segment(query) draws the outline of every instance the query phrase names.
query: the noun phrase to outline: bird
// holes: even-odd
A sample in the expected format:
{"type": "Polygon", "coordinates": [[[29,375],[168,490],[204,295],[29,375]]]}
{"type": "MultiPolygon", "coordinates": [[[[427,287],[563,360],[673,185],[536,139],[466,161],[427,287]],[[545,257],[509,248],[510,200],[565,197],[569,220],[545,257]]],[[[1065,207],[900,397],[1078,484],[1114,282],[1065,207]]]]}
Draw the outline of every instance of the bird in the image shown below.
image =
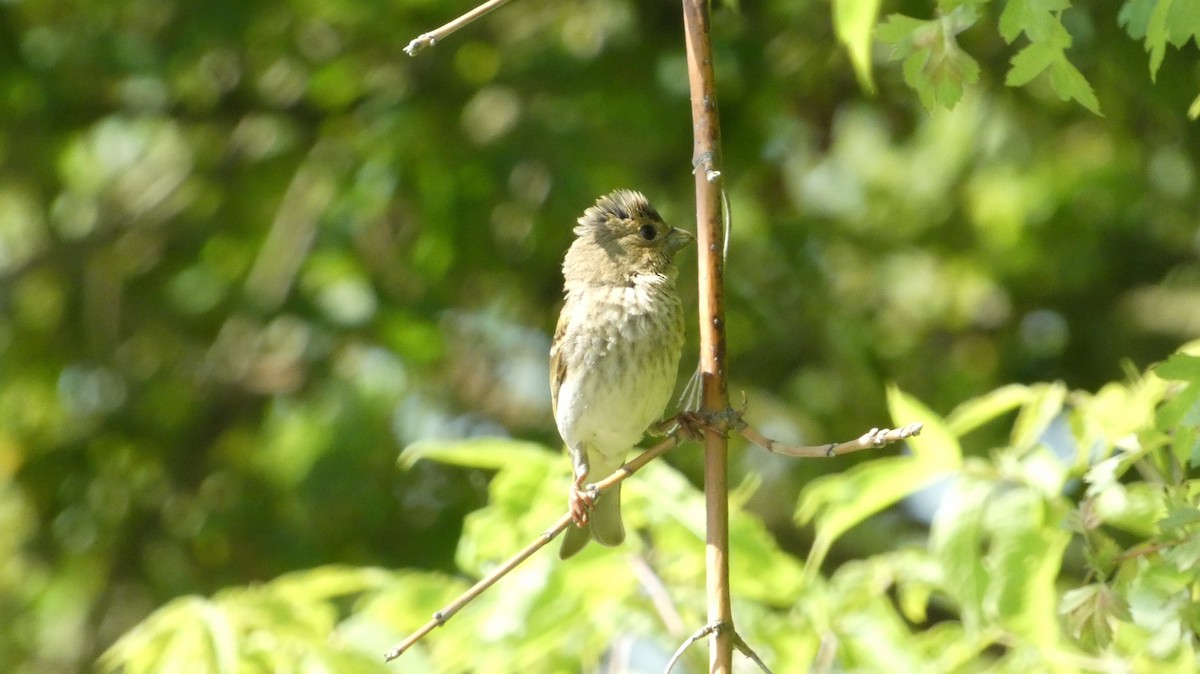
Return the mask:
{"type": "Polygon", "coordinates": [[[562,264],[565,298],[550,349],[550,381],[553,416],[572,462],[574,479],[568,499],[574,526],[568,526],[559,553],[564,560],[579,552],[592,539],[605,546],[618,546],[626,537],[620,509],[620,483],[598,496],[584,487],[589,477],[600,481],[622,466],[627,454],[662,415],[674,391],[685,335],[683,305],[676,288],[676,254],[695,239],[690,232],[667,225],[643,193],[621,188],[597,199],[578,219],[574,237],[562,264]]]}

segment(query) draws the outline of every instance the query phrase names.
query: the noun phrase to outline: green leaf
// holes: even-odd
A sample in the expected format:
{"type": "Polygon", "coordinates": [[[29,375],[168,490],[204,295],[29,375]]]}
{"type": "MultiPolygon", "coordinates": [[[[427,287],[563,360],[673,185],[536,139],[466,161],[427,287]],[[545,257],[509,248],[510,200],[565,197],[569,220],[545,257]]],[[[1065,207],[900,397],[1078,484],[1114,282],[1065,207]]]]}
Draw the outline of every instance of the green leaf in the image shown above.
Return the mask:
{"type": "Polygon", "coordinates": [[[548,463],[557,460],[556,455],[541,444],[504,438],[475,438],[464,440],[442,441],[421,441],[408,446],[401,452],[399,460],[402,467],[409,468],[422,459],[427,459],[452,465],[490,470],[496,470],[523,462],[548,463]]]}
{"type": "Polygon", "coordinates": [[[856,466],[844,473],[825,476],[810,483],[802,493],[796,509],[795,519],[802,524],[814,521],[816,530],[816,536],[809,554],[806,572],[810,575],[818,570],[833,542],[850,528],[912,493],[916,492],[944,473],[931,462],[907,456],[898,456],[873,460],[856,466]]]}
{"type": "Polygon", "coordinates": [[[1029,83],[1048,68],[1062,54],[1062,50],[1041,42],[1036,42],[1026,46],[1013,57],[1009,71],[1006,77],[1006,86],[1022,86],[1029,83]]]}
{"type": "Polygon", "coordinates": [[[814,481],[802,493],[795,516],[799,523],[816,522],[816,536],[809,555],[807,571],[811,573],[818,569],[833,542],[850,528],[959,467],[961,463],[961,449],[957,440],[947,429],[939,417],[917,400],[892,385],[888,390],[888,405],[896,425],[905,425],[919,421],[924,425],[921,434],[907,440],[914,455],[883,458],[860,464],[845,473],[829,475],[814,481]]]}
{"type": "Polygon", "coordinates": [[[1193,101],[1188,110],[1188,115],[1189,119],[1194,121],[1198,118],[1200,118],[1200,94],[1193,101]]]}
{"type": "Polygon", "coordinates": [[[1150,54],[1150,73],[1152,81],[1156,81],[1156,76],[1164,58],[1166,44],[1169,38],[1167,22],[1173,0],[1159,0],[1150,17],[1145,40],[1147,50],[1150,54]]]}
{"type": "Polygon", "coordinates": [[[1169,40],[1174,47],[1181,49],[1186,46],[1188,41],[1195,41],[1200,47],[1200,3],[1181,0],[1173,3],[1168,20],[1168,27],[1170,34],[1169,40]]]}
{"type": "Polygon", "coordinates": [[[1047,521],[1045,501],[1033,490],[1022,489],[1009,492],[990,505],[988,517],[993,534],[985,565],[992,579],[985,597],[985,606],[1003,626],[1047,650],[1055,646],[1058,634],[1055,580],[1062,564],[1062,555],[1071,536],[1054,521],[1047,521]]]}
{"type": "Polygon", "coordinates": [[[1193,507],[1179,507],[1171,510],[1167,515],[1159,521],[1159,526],[1164,534],[1170,534],[1193,525],[1200,522],[1200,509],[1193,507]]]}
{"type": "Polygon", "coordinates": [[[978,63],[968,54],[955,47],[948,47],[941,59],[934,61],[935,66],[929,73],[929,78],[934,90],[935,100],[946,108],[952,108],[961,99],[965,86],[978,82],[980,70],[978,63]]]}
{"type": "Polygon", "coordinates": [[[902,58],[916,49],[918,38],[923,42],[926,35],[934,22],[919,19],[899,14],[890,14],[876,29],[876,36],[881,43],[893,45],[893,50],[889,58],[895,60],[902,58]]]}
{"type": "Polygon", "coordinates": [[[1110,643],[1112,636],[1112,625],[1115,620],[1129,620],[1129,611],[1124,599],[1107,584],[1095,583],[1070,590],[1064,593],[1059,604],[1059,612],[1064,615],[1069,630],[1072,636],[1083,641],[1085,647],[1104,648],[1110,643]]]}
{"type": "Polygon", "coordinates": [[[1051,69],[1051,82],[1057,94],[1064,100],[1073,99],[1095,114],[1102,116],[1098,100],[1091,86],[1075,66],[1068,61],[1065,56],[1056,60],[1051,69]]]}
{"type": "Polygon", "coordinates": [[[1018,384],[1009,384],[959,404],[945,419],[947,428],[954,436],[960,437],[985,424],[1019,407],[1029,399],[1030,387],[1018,384]]]}
{"type": "Polygon", "coordinates": [[[1047,41],[1057,28],[1062,26],[1057,13],[1069,8],[1070,4],[1069,0],[1007,0],[999,20],[1000,34],[1006,42],[1011,44],[1023,31],[1032,42],[1047,41]]]}
{"type": "Polygon", "coordinates": [[[840,42],[846,47],[860,84],[866,91],[875,92],[875,87],[872,74],[870,53],[872,33],[879,11],[880,0],[834,0],[833,16],[836,34],[840,42]]]}
{"type": "Polygon", "coordinates": [[[988,482],[960,477],[946,492],[934,518],[931,529],[931,545],[944,570],[946,592],[955,600],[961,613],[963,625],[970,634],[983,628],[983,601],[988,582],[988,574],[983,565],[980,554],[983,544],[983,518],[985,504],[992,494],[993,486],[988,482]]]}
{"type": "Polygon", "coordinates": [[[1181,353],[1175,353],[1166,360],[1153,366],[1150,371],[1162,379],[1173,380],[1179,380],[1200,383],[1200,356],[1181,353]]]}
{"type": "Polygon", "coordinates": [[[898,426],[904,426],[916,422],[923,423],[921,434],[906,441],[916,457],[943,471],[955,470],[961,465],[962,457],[961,447],[957,439],[940,417],[918,400],[892,385],[887,388],[887,402],[893,422],[898,426]]]}
{"type": "Polygon", "coordinates": [[[878,28],[878,34],[882,42],[893,45],[890,59],[903,59],[902,71],[906,83],[916,91],[926,109],[931,111],[937,107],[953,107],[961,98],[965,85],[977,83],[979,75],[979,66],[973,58],[958,48],[954,35],[975,23],[979,14],[972,6],[963,5],[949,15],[932,21],[922,21],[894,14],[878,28]]]}
{"type": "Polygon", "coordinates": [[[1197,455],[1198,445],[1197,441],[1198,427],[1193,425],[1177,427],[1175,436],[1172,440],[1172,448],[1179,465],[1195,467],[1197,463],[1197,455]]]}
{"type": "Polygon", "coordinates": [[[1036,385],[1032,388],[1030,398],[1019,412],[1012,431],[1012,445],[1015,450],[1022,453],[1032,448],[1039,442],[1049,426],[1061,412],[1066,399],[1067,389],[1062,383],[1036,385]]]}
{"type": "Polygon", "coordinates": [[[1151,17],[1159,0],[1127,0],[1118,13],[1118,23],[1125,27],[1127,34],[1138,41],[1145,38],[1151,17]]]}

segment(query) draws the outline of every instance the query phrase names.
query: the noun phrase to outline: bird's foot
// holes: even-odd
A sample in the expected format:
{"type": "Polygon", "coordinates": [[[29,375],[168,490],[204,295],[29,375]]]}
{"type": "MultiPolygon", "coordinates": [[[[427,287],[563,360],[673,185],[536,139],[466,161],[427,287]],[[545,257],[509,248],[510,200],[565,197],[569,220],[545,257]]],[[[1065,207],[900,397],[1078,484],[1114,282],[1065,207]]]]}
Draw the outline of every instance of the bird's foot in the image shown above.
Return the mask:
{"type": "Polygon", "coordinates": [[[584,486],[583,482],[588,475],[585,474],[577,477],[569,495],[569,508],[572,519],[577,526],[582,528],[588,524],[590,512],[594,507],[598,493],[594,484],[584,486]]]}

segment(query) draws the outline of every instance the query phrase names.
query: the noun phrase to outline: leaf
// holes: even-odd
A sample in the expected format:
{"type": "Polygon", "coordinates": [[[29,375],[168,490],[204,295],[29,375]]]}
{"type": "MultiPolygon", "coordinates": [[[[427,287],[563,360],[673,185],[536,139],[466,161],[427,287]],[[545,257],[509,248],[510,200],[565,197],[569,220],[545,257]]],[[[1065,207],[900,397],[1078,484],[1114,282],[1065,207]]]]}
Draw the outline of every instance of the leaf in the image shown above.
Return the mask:
{"type": "Polygon", "coordinates": [[[909,456],[888,457],[861,464],[844,473],[825,476],[814,481],[803,491],[794,517],[799,523],[816,522],[816,536],[808,560],[810,574],[818,569],[833,542],[846,531],[876,513],[961,466],[961,449],[955,437],[949,433],[941,419],[916,399],[891,385],[888,390],[888,405],[896,425],[906,425],[918,421],[924,424],[921,434],[907,440],[913,454],[909,456]]]}
{"type": "Polygon", "coordinates": [[[962,622],[970,634],[983,628],[983,599],[988,583],[988,574],[983,565],[980,553],[983,543],[983,522],[984,506],[992,492],[992,484],[980,480],[960,478],[947,491],[934,518],[931,530],[931,545],[944,570],[946,591],[955,600],[962,615],[962,622]]]}
{"type": "Polygon", "coordinates": [[[1033,42],[1046,41],[1061,23],[1057,13],[1070,8],[1070,0],[1009,0],[1005,5],[999,20],[1000,34],[1006,42],[1011,44],[1022,32],[1033,42]]]}
{"type": "Polygon", "coordinates": [[[806,570],[810,575],[816,572],[834,541],[853,526],[923,487],[945,472],[934,466],[933,462],[920,460],[908,455],[878,459],[860,464],[844,473],[825,476],[810,483],[802,493],[796,509],[795,519],[802,524],[814,521],[816,529],[816,536],[808,557],[806,570]]]}
{"type": "Polygon", "coordinates": [[[873,28],[878,16],[880,0],[834,0],[833,16],[836,34],[840,42],[846,47],[860,84],[867,92],[875,92],[871,66],[870,52],[873,28]]]}
{"type": "Polygon", "coordinates": [[[1193,101],[1188,110],[1188,115],[1189,119],[1194,121],[1198,118],[1200,118],[1200,94],[1193,101]]]}
{"type": "Polygon", "coordinates": [[[1162,379],[1187,381],[1196,383],[1200,383],[1200,356],[1181,353],[1175,353],[1166,360],[1153,366],[1150,371],[1162,379]]]}
{"type": "Polygon", "coordinates": [[[887,388],[887,402],[893,422],[899,427],[918,422],[923,424],[922,432],[906,441],[916,457],[946,471],[957,469],[961,465],[962,457],[961,447],[957,439],[940,417],[918,400],[893,385],[887,388]]]}
{"type": "Polygon", "coordinates": [[[1147,50],[1150,54],[1150,73],[1152,81],[1156,81],[1156,76],[1164,58],[1166,44],[1169,38],[1167,23],[1168,16],[1173,0],[1159,0],[1150,17],[1147,27],[1145,42],[1147,50]]]}
{"type": "Polygon", "coordinates": [[[930,26],[932,22],[894,13],[888,16],[876,29],[876,37],[881,43],[893,45],[894,49],[889,59],[894,60],[902,58],[912,52],[916,47],[917,32],[930,26]]]}
{"type": "Polygon", "coordinates": [[[1098,116],[1102,116],[1098,100],[1091,86],[1075,66],[1068,61],[1065,55],[1055,61],[1051,68],[1051,82],[1057,94],[1064,100],[1073,99],[1098,116]]]}
{"type": "Polygon", "coordinates": [[[555,459],[555,455],[540,444],[504,438],[476,438],[464,440],[442,441],[421,441],[410,445],[401,452],[399,460],[402,467],[410,468],[423,458],[452,465],[490,470],[498,470],[506,466],[517,465],[524,462],[546,463],[555,459]]]}
{"type": "Polygon", "coordinates": [[[1026,402],[1030,395],[1030,387],[1018,384],[1010,384],[959,404],[946,418],[946,425],[950,433],[959,437],[1017,408],[1026,402]]]}
{"type": "Polygon", "coordinates": [[[1179,507],[1173,509],[1163,518],[1158,523],[1160,528],[1164,534],[1169,534],[1200,522],[1200,509],[1192,507],[1179,507]]]}
{"type": "Polygon", "coordinates": [[[1071,635],[1077,639],[1081,639],[1086,646],[1102,648],[1107,646],[1112,639],[1112,622],[1119,620],[1129,620],[1129,609],[1123,598],[1108,585],[1101,583],[1094,583],[1070,590],[1064,593],[1059,603],[1059,612],[1064,616],[1071,635]]]}
{"type": "Polygon", "coordinates": [[[1118,23],[1125,27],[1127,34],[1138,41],[1146,37],[1150,18],[1159,0],[1127,0],[1118,13],[1118,23]]]}
{"type": "Polygon", "coordinates": [[[1019,452],[1024,452],[1034,447],[1042,438],[1049,426],[1061,412],[1066,398],[1067,390],[1063,383],[1041,384],[1032,388],[1029,399],[1019,412],[1012,431],[1012,446],[1019,452]]]}
{"type": "Polygon", "coordinates": [[[985,607],[994,614],[1000,624],[1047,650],[1054,647],[1058,635],[1055,581],[1062,564],[1062,555],[1071,536],[1054,521],[1046,521],[1046,505],[1040,496],[1030,489],[1010,492],[993,504],[989,515],[993,536],[986,563],[992,581],[986,594],[985,607]]]}
{"type": "Polygon", "coordinates": [[[1036,42],[1028,45],[1014,56],[1005,82],[1009,86],[1022,86],[1030,82],[1047,69],[1062,52],[1046,43],[1036,42]]]}
{"type": "Polygon", "coordinates": [[[1200,47],[1200,3],[1192,1],[1181,0],[1173,3],[1168,20],[1169,40],[1174,47],[1181,49],[1186,46],[1188,41],[1195,41],[1200,47]]]}
{"type": "Polygon", "coordinates": [[[936,67],[932,68],[929,77],[935,93],[935,100],[946,108],[953,108],[962,97],[965,86],[979,82],[980,66],[970,55],[950,44],[946,50],[942,58],[934,61],[936,67]]]}

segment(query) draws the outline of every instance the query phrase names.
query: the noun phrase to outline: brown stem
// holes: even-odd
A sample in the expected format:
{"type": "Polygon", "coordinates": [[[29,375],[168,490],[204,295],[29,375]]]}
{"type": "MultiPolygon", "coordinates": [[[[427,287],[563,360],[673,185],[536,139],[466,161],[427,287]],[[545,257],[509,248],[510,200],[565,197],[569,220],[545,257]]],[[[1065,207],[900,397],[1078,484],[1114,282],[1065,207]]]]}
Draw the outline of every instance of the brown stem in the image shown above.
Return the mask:
{"type": "MultiPolygon", "coordinates": [[[[694,138],[693,166],[695,175],[697,222],[702,413],[717,414],[728,408],[725,361],[723,285],[720,131],[716,89],[710,40],[708,0],[683,0],[683,12],[694,138]]],[[[730,628],[714,632],[710,644],[710,672],[728,674],[732,666],[733,623],[729,587],[728,490],[727,436],[722,429],[705,428],[706,552],[707,603],[709,624],[721,624],[730,628]]]]}

